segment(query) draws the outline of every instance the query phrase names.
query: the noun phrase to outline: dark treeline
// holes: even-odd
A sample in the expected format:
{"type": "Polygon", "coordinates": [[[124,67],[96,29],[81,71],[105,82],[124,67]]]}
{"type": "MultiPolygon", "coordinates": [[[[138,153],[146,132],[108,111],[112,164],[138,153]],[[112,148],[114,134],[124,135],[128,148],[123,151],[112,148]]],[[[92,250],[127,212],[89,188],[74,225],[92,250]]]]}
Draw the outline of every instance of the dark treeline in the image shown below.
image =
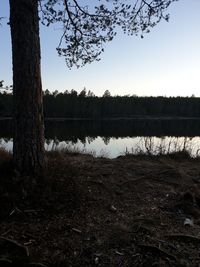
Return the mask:
{"type": "MultiPolygon", "coordinates": [[[[75,90],[67,91],[63,93],[58,93],[58,90],[51,93],[47,90],[44,93],[44,113],[45,117],[58,118],[86,118],[93,119],[114,118],[123,117],[130,118],[136,116],[142,116],[181,117],[200,117],[200,97],[145,97],[129,96],[111,96],[108,90],[104,93],[102,97],[97,97],[91,92],[84,89],[78,94],[75,90]]],[[[0,117],[7,117],[12,116],[12,94],[6,93],[0,93],[0,117]]]]}

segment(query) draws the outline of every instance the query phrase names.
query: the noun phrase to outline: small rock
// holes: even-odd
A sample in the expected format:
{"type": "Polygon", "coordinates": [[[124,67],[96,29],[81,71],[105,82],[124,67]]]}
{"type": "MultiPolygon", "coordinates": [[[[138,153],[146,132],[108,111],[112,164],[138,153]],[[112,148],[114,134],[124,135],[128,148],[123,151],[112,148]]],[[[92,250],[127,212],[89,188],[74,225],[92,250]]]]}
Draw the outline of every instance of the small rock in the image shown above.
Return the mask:
{"type": "Polygon", "coordinates": [[[186,218],[184,222],[184,226],[188,226],[193,227],[194,225],[193,219],[187,218],[186,218]]]}

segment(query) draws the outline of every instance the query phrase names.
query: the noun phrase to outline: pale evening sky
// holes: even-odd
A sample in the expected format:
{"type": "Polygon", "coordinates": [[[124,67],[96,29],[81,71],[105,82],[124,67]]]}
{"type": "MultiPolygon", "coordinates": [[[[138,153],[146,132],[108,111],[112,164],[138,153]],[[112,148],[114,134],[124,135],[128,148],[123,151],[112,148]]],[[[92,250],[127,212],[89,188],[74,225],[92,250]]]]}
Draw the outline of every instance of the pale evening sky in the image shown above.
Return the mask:
{"type": "MultiPolygon", "coordinates": [[[[144,39],[134,36],[118,35],[115,40],[105,46],[105,52],[102,54],[100,62],[95,62],[82,68],[69,70],[66,66],[64,58],[58,56],[55,48],[62,33],[57,25],[50,28],[40,27],[41,38],[42,58],[42,71],[43,89],[55,90],[62,91],[74,89],[80,92],[85,86],[87,90],[93,91],[97,95],[102,95],[107,88],[113,95],[119,95],[132,94],[152,96],[162,95],[165,96],[190,96],[193,94],[200,97],[200,0],[180,0],[169,7],[170,19],[169,23],[164,21],[152,29],[150,33],[145,35],[144,39]]],[[[6,17],[0,28],[0,34],[1,38],[0,47],[0,69],[1,71],[0,80],[4,80],[6,85],[12,84],[11,48],[10,37],[10,30],[7,24],[9,17],[9,0],[0,0],[0,17],[6,17]]]]}

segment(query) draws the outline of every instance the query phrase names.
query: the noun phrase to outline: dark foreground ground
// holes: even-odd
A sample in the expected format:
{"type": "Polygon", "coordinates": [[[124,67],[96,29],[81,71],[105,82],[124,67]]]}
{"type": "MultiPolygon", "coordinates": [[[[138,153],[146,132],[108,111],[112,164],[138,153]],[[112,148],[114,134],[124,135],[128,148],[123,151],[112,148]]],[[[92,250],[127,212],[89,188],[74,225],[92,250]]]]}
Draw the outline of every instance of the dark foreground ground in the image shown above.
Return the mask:
{"type": "MultiPolygon", "coordinates": [[[[47,174],[48,186],[42,186],[39,192],[33,193],[36,197],[21,199],[16,195],[18,185],[13,188],[10,179],[18,174],[12,172],[9,167],[9,157],[1,162],[0,202],[0,266],[95,266],[190,266],[200,266],[200,160],[188,158],[184,155],[152,157],[142,156],[126,156],[115,159],[96,158],[87,155],[73,154],[65,155],[56,152],[48,154],[48,169],[47,174]]],[[[20,184],[20,176],[17,183],[20,184]]]]}

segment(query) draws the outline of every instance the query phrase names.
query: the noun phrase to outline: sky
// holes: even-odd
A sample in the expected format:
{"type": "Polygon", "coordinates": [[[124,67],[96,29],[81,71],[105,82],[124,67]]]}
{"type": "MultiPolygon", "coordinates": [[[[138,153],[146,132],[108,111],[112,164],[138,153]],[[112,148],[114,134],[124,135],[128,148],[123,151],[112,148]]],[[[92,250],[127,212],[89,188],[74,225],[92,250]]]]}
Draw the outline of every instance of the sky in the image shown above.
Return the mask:
{"type": "MultiPolygon", "coordinates": [[[[47,89],[50,91],[58,90],[60,92],[73,89],[79,92],[84,88],[91,91],[96,95],[101,96],[106,90],[110,91],[112,95],[127,95],[150,96],[200,96],[200,0],[180,0],[172,4],[168,10],[170,14],[170,18],[169,22],[163,21],[142,38],[135,36],[127,36],[123,34],[119,34],[113,41],[105,45],[105,51],[101,56],[101,61],[93,63],[82,68],[69,70],[66,65],[64,58],[57,55],[56,49],[62,32],[58,26],[53,26],[49,28],[42,26],[40,28],[42,67],[42,72],[43,90],[47,89]]],[[[7,23],[9,19],[9,0],[0,0],[0,17],[5,17],[0,28],[0,80],[4,80],[6,85],[12,85],[12,65],[11,52],[10,29],[7,23]]]]}

